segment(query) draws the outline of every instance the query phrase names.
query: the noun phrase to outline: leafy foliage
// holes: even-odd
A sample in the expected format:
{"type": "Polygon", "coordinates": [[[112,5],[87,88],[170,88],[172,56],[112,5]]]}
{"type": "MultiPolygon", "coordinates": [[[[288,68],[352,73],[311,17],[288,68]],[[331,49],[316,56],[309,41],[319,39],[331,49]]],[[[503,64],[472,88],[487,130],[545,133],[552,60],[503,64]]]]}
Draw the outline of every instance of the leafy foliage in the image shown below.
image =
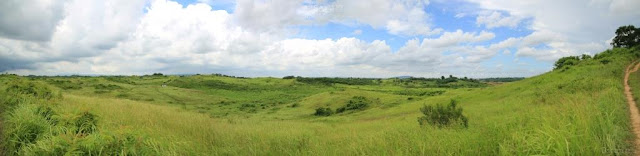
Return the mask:
{"type": "Polygon", "coordinates": [[[342,113],[346,111],[355,110],[363,110],[369,107],[372,102],[372,101],[367,99],[366,97],[360,96],[355,96],[350,100],[349,100],[347,104],[340,108],[336,109],[336,113],[342,113]]]}
{"type": "Polygon", "coordinates": [[[112,84],[98,84],[94,85],[94,88],[98,90],[111,90],[124,89],[121,86],[112,84]]]}
{"type": "Polygon", "coordinates": [[[499,78],[487,78],[479,79],[479,81],[486,82],[513,82],[525,79],[524,77],[503,77],[499,78]]]}
{"type": "Polygon", "coordinates": [[[321,108],[316,108],[314,115],[317,116],[330,116],[334,113],[332,109],[328,107],[319,107],[321,108]]]}
{"type": "Polygon", "coordinates": [[[328,85],[335,84],[356,85],[375,85],[378,79],[366,78],[330,78],[324,77],[318,78],[314,78],[296,77],[296,81],[309,84],[317,84],[328,85]]]}
{"type": "Polygon", "coordinates": [[[616,35],[612,41],[611,45],[614,47],[618,48],[622,47],[623,48],[628,48],[640,45],[640,28],[636,28],[632,25],[628,25],[626,26],[622,26],[617,29],[615,33],[616,35]]]}
{"type": "Polygon", "coordinates": [[[50,84],[54,85],[62,89],[69,90],[73,90],[82,89],[82,88],[81,84],[72,82],[73,81],[67,80],[50,80],[49,83],[50,84]]]}
{"type": "Polygon", "coordinates": [[[19,94],[26,94],[31,95],[38,98],[49,99],[53,98],[54,94],[53,90],[49,87],[32,81],[14,80],[8,84],[6,91],[10,93],[19,94]]]}
{"type": "Polygon", "coordinates": [[[561,58],[555,62],[554,66],[554,70],[556,69],[560,69],[564,67],[568,67],[571,66],[578,64],[579,61],[580,63],[580,58],[577,56],[569,56],[561,58]]]}
{"type": "Polygon", "coordinates": [[[434,106],[428,105],[425,106],[420,109],[424,116],[418,118],[419,125],[427,125],[427,124],[435,126],[442,128],[443,127],[449,126],[453,124],[459,124],[465,127],[468,127],[468,118],[462,114],[463,108],[457,107],[457,103],[455,100],[451,100],[449,105],[438,104],[434,106]]]}

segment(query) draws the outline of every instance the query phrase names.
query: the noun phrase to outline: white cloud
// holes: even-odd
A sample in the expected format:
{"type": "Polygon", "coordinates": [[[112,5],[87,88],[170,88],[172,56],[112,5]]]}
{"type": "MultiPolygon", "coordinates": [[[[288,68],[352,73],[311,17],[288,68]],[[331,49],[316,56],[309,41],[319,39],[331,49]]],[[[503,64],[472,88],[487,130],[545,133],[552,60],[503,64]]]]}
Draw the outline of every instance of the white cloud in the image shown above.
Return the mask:
{"type": "Polygon", "coordinates": [[[390,33],[395,35],[416,36],[426,36],[439,34],[443,29],[431,29],[430,16],[425,12],[426,6],[430,3],[425,0],[384,0],[356,1],[347,0],[327,1],[314,1],[310,2],[301,0],[284,0],[262,1],[241,0],[237,3],[235,14],[236,18],[242,27],[260,31],[281,31],[288,26],[297,25],[324,24],[328,22],[332,22],[353,25],[365,24],[377,29],[382,28],[386,29],[390,33]]]}
{"type": "Polygon", "coordinates": [[[63,9],[65,1],[61,0],[5,0],[0,3],[0,36],[15,39],[31,41],[46,41],[50,40],[51,36],[54,31],[57,24],[63,17],[63,9]]]}
{"type": "Polygon", "coordinates": [[[496,11],[492,11],[490,12],[486,11],[479,14],[476,19],[476,24],[480,25],[484,25],[488,28],[505,27],[509,27],[514,28],[520,23],[523,18],[514,16],[503,16],[501,12],[496,11]]]}
{"type": "MultiPolygon", "coordinates": [[[[471,32],[456,31],[443,33],[438,37],[416,38],[408,41],[395,52],[384,40],[365,41],[357,38],[345,37],[341,38],[316,40],[296,38],[286,38],[289,26],[321,21],[322,19],[300,18],[310,14],[315,18],[322,17],[329,21],[372,25],[402,35],[429,34],[428,17],[423,9],[428,3],[424,1],[414,1],[398,4],[387,1],[373,1],[377,4],[390,4],[381,6],[367,6],[384,8],[381,13],[371,12],[372,17],[353,13],[331,11],[328,15],[318,16],[313,7],[306,8],[297,6],[290,10],[283,10],[282,13],[293,15],[253,21],[249,19],[260,17],[259,15],[280,16],[267,10],[268,1],[248,2],[238,2],[238,8],[253,5],[254,10],[237,11],[232,13],[222,10],[213,10],[209,5],[202,3],[184,6],[172,1],[156,0],[149,4],[145,1],[126,2],[122,1],[72,1],[66,6],[64,17],[56,27],[49,42],[34,42],[0,38],[0,71],[8,71],[26,74],[62,74],[66,73],[97,74],[146,74],[152,72],[181,73],[199,73],[220,72],[245,76],[280,76],[285,75],[383,77],[402,75],[427,76],[436,76],[452,74],[472,76],[470,72],[481,71],[478,63],[487,60],[505,48],[522,46],[518,42],[529,44],[552,41],[543,33],[526,38],[509,39],[492,45],[484,43],[495,39],[495,34],[487,31],[471,32]],[[398,26],[388,26],[390,21],[398,21],[398,26]],[[401,26],[414,23],[421,26],[401,26]],[[147,4],[146,13],[142,8],[147,4]],[[411,17],[421,17],[416,20],[411,17]]],[[[522,56],[532,55],[525,50],[518,54],[522,56]]],[[[334,4],[351,3],[355,2],[337,1],[334,4]]],[[[560,49],[570,45],[555,45],[560,49]]]]}
{"type": "MultiPolygon", "coordinates": [[[[520,46],[516,55],[531,57],[541,60],[552,60],[562,56],[579,54],[587,52],[599,52],[610,46],[605,42],[610,39],[614,34],[615,29],[619,26],[631,24],[640,25],[640,13],[636,10],[640,10],[640,2],[632,0],[594,0],[587,2],[580,0],[558,1],[553,0],[531,1],[520,1],[500,0],[496,1],[468,0],[479,5],[484,11],[495,12],[506,12],[513,17],[526,17],[531,18],[531,25],[525,26],[534,32],[523,39],[523,44],[528,46],[520,46]],[[545,48],[535,47],[534,44],[541,44],[546,46],[545,48]]],[[[487,21],[494,21],[492,22],[478,22],[486,24],[488,28],[491,26],[487,23],[496,23],[498,25],[505,25],[510,20],[505,20],[504,24],[498,24],[500,20],[487,20],[492,18],[486,17],[487,21]]]]}
{"type": "MultiPolygon", "coordinates": [[[[25,27],[41,24],[43,30],[30,32],[19,31],[13,31],[20,36],[27,37],[20,40],[13,40],[14,37],[0,38],[0,47],[4,47],[0,52],[1,65],[0,70],[17,69],[34,69],[39,64],[50,62],[68,61],[75,62],[84,57],[90,57],[98,55],[107,50],[116,46],[121,41],[127,38],[128,34],[134,29],[137,24],[137,20],[143,13],[143,7],[146,1],[126,1],[122,0],[104,1],[82,1],[78,0],[65,2],[61,1],[47,1],[42,4],[22,4],[25,5],[36,5],[34,6],[27,6],[15,7],[4,11],[11,12],[12,17],[22,17],[14,15],[12,13],[23,13],[27,16],[38,15],[37,13],[27,13],[21,12],[25,8],[30,8],[36,10],[41,7],[44,16],[17,20],[12,20],[12,25],[19,25],[25,27]],[[60,17],[49,15],[46,14],[58,14],[54,10],[53,6],[64,6],[64,10],[60,11],[60,17]],[[36,33],[41,36],[34,36],[30,33],[36,33]],[[52,26],[50,21],[55,21],[52,26]]],[[[9,1],[2,1],[0,5],[4,6],[14,3],[9,1]]]]}
{"type": "Polygon", "coordinates": [[[483,31],[476,35],[476,33],[463,32],[463,31],[458,29],[454,32],[446,32],[442,34],[439,38],[431,39],[425,39],[425,43],[429,45],[430,46],[438,48],[441,47],[448,47],[456,45],[460,43],[479,42],[486,41],[494,38],[495,34],[488,32],[483,31]]]}

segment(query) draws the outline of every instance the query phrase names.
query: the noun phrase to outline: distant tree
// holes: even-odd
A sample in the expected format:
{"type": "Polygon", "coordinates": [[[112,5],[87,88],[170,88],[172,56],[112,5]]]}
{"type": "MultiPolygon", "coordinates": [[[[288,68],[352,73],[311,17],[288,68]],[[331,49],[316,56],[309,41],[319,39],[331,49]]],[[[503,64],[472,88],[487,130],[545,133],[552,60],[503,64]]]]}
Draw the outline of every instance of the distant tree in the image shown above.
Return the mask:
{"type": "Polygon", "coordinates": [[[163,76],[163,74],[161,73],[153,73],[153,76],[163,76]]]}
{"type": "Polygon", "coordinates": [[[591,56],[586,54],[582,54],[581,56],[581,60],[585,60],[593,58],[591,56]]]}
{"type": "Polygon", "coordinates": [[[281,79],[293,79],[296,77],[294,76],[286,76],[281,79]]]}
{"type": "Polygon", "coordinates": [[[445,76],[441,76],[441,79],[444,80],[445,78],[445,76]]]}
{"type": "Polygon", "coordinates": [[[640,45],[640,28],[636,28],[632,25],[627,25],[629,26],[622,26],[617,29],[615,33],[616,35],[611,44],[614,47],[621,47],[626,48],[633,47],[639,45],[640,45]]]}

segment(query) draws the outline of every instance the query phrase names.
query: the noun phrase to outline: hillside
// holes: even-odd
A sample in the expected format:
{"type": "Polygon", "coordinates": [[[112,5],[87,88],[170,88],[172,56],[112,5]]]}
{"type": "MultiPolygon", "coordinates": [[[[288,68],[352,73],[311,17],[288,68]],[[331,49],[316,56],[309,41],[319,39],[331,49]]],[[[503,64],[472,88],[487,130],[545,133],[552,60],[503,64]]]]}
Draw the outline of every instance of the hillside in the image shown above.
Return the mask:
{"type": "MultiPolygon", "coordinates": [[[[85,77],[80,76],[60,77],[23,77],[12,75],[0,75],[0,102],[3,112],[3,150],[6,155],[86,154],[101,155],[130,154],[137,155],[603,155],[628,155],[631,148],[629,114],[623,93],[624,68],[637,58],[638,50],[617,48],[603,52],[592,58],[577,61],[541,75],[492,86],[472,80],[458,79],[431,79],[409,78],[400,79],[278,78],[239,78],[220,75],[85,77]],[[423,116],[419,109],[426,105],[446,104],[455,99],[468,119],[468,127],[420,125],[417,118],[423,116]],[[315,115],[318,108],[327,108],[334,112],[329,116],[315,115]]],[[[631,85],[640,87],[634,74],[631,85]]],[[[637,98],[640,93],[634,89],[637,98]]]]}

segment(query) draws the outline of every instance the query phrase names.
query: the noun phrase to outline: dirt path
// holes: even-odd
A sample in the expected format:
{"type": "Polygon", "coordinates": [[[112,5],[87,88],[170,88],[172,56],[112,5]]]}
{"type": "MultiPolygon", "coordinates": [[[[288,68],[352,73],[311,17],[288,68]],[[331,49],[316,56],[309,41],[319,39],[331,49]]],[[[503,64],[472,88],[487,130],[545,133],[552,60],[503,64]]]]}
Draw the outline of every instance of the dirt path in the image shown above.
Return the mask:
{"type": "Polygon", "coordinates": [[[627,99],[627,102],[629,106],[630,110],[630,117],[632,126],[632,130],[635,136],[634,142],[634,146],[633,148],[635,152],[635,155],[640,155],[640,113],[637,107],[632,94],[631,91],[631,87],[629,86],[629,82],[628,82],[630,74],[637,71],[640,67],[640,63],[637,62],[639,61],[635,61],[628,66],[627,67],[625,71],[624,82],[624,93],[627,99]]]}

